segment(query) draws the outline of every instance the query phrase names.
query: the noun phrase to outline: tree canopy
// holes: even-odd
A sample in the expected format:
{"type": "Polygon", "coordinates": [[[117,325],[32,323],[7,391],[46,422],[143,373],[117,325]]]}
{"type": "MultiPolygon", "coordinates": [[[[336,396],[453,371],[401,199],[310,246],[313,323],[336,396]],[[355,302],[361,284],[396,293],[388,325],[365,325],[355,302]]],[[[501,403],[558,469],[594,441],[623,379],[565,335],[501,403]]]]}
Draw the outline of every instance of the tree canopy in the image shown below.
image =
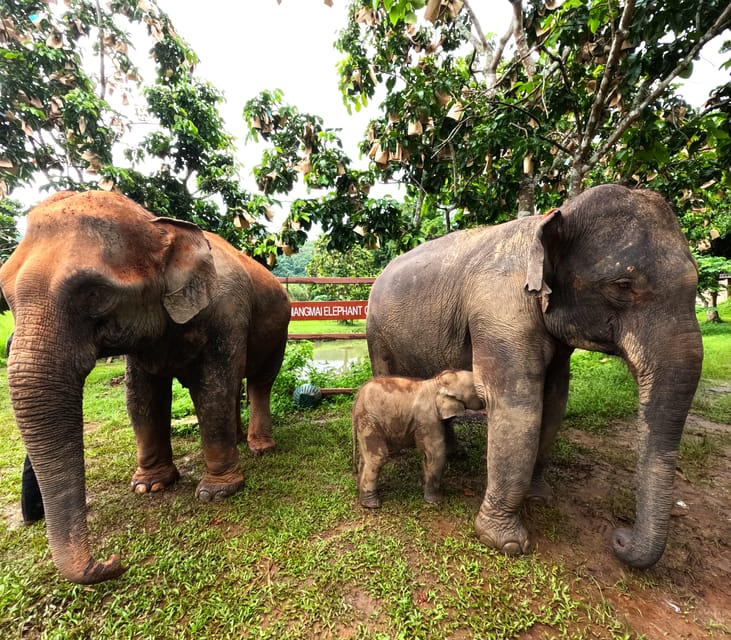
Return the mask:
{"type": "MultiPolygon", "coordinates": [[[[710,252],[712,238],[727,235],[731,215],[728,192],[731,177],[730,82],[713,89],[702,106],[688,104],[677,89],[709,42],[723,41],[728,59],[731,6],[726,0],[672,0],[660,4],[646,0],[509,0],[513,18],[503,35],[487,34],[479,20],[484,7],[471,0],[349,0],[347,21],[336,39],[343,102],[353,111],[377,103],[379,113],[364,132],[360,150],[369,161],[364,168],[345,154],[338,134],[321,116],[302,112],[273,87],[242,104],[250,138],[265,142],[263,157],[254,169],[258,193],[243,189],[235,148],[217,109],[222,93],[196,75],[197,57],[153,0],[115,0],[105,5],[87,0],[68,0],[61,6],[38,0],[9,0],[0,22],[0,197],[10,196],[16,186],[39,180],[51,188],[118,188],[158,214],[184,218],[217,232],[270,266],[303,245],[313,227],[323,230],[329,250],[379,247],[392,256],[451,229],[498,222],[549,208],[593,183],[614,182],[657,189],[674,203],[691,243],[710,252]],[[155,78],[144,80],[133,55],[132,44],[149,47],[155,78]],[[372,197],[373,187],[381,181],[400,186],[399,199],[372,197]],[[284,209],[281,229],[267,222],[276,208],[284,209]],[[136,103],[144,126],[125,106],[136,103]],[[305,195],[283,204],[298,186],[305,195]]],[[[5,203],[4,214],[18,210],[5,203]]]]}
{"type": "Polygon", "coordinates": [[[242,248],[251,250],[268,234],[261,224],[236,225],[236,214],[247,210],[253,221],[264,212],[265,200],[242,189],[235,148],[217,109],[221,92],[195,75],[196,56],[153,0],[114,0],[103,5],[98,1],[68,0],[62,5],[40,0],[7,0],[0,23],[0,198],[11,194],[16,186],[36,181],[42,190],[77,189],[116,189],[140,202],[154,213],[188,220],[219,233],[242,248]],[[145,82],[133,54],[142,39],[146,39],[156,77],[145,82]]]}

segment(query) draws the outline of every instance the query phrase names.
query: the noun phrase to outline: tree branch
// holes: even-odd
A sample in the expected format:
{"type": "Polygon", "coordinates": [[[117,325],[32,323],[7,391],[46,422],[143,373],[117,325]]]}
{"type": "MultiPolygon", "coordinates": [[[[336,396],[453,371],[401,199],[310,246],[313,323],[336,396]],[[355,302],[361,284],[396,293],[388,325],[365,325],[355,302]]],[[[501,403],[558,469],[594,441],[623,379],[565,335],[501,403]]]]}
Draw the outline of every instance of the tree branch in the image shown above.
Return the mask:
{"type": "Polygon", "coordinates": [[[513,35],[518,53],[528,77],[531,78],[535,75],[536,69],[528,48],[523,27],[523,19],[522,0],[509,0],[513,8],[513,22],[512,20],[513,35]]]}
{"type": "Polygon", "coordinates": [[[589,152],[590,146],[600,121],[600,116],[606,105],[606,99],[612,84],[612,78],[618,65],[623,45],[628,33],[635,7],[635,0],[626,0],[618,28],[614,35],[609,53],[600,84],[595,96],[581,143],[579,153],[582,163],[589,152]]]}
{"type": "Polygon", "coordinates": [[[476,38],[471,40],[479,42],[479,47],[483,52],[488,50],[490,44],[486,39],[480,24],[472,8],[469,0],[464,0],[464,7],[469,16],[476,34],[476,38]]]}
{"type": "MultiPolygon", "coordinates": [[[[599,150],[595,152],[581,169],[583,175],[600,160],[612,148],[631,125],[639,119],[645,109],[666,90],[669,85],[680,73],[684,71],[705,45],[728,27],[728,23],[731,19],[731,4],[729,4],[715,22],[668,75],[651,91],[647,93],[645,98],[631,110],[629,114],[621,121],[599,150]]],[[[645,95],[647,88],[647,80],[640,89],[639,95],[645,95]]]]}
{"type": "Polygon", "coordinates": [[[100,70],[100,93],[99,98],[104,99],[106,92],[105,59],[104,34],[102,26],[101,11],[99,0],[96,0],[96,11],[99,46],[100,70]]]}
{"type": "MultiPolygon", "coordinates": [[[[488,60],[486,76],[487,76],[486,85],[490,90],[494,89],[497,84],[497,68],[502,58],[505,47],[514,31],[513,24],[515,20],[515,8],[514,14],[507,32],[499,39],[497,45],[490,53],[488,60]]],[[[508,0],[512,5],[514,0],[508,0]]]]}

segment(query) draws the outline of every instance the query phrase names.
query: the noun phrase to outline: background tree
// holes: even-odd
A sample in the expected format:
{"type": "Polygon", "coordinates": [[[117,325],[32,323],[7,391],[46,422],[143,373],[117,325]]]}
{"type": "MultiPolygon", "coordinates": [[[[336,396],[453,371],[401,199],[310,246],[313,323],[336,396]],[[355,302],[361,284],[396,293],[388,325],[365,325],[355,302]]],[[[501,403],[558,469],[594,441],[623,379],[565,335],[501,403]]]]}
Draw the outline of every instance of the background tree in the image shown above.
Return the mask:
{"type": "Polygon", "coordinates": [[[217,107],[222,97],[216,89],[195,76],[196,55],[175,30],[169,18],[153,0],[114,0],[107,4],[85,0],[70,0],[56,6],[40,0],[7,0],[0,23],[0,198],[10,194],[17,186],[37,181],[40,190],[101,188],[120,190],[157,214],[189,220],[218,233],[265,262],[268,250],[275,250],[275,239],[259,221],[267,210],[268,198],[247,193],[241,186],[233,140],[226,132],[217,107]],[[132,31],[138,36],[144,26],[156,72],[155,83],[144,84],[132,57],[132,31]],[[138,143],[131,129],[143,126],[150,131],[138,143]],[[124,144],[124,154],[114,152],[124,144]],[[129,113],[134,105],[140,114],[129,113]]]}
{"type": "MultiPolygon", "coordinates": [[[[337,253],[330,250],[327,236],[323,235],[315,243],[315,250],[312,258],[307,267],[308,275],[324,277],[376,277],[382,268],[377,252],[363,248],[359,245],[353,245],[347,252],[337,253]]],[[[310,299],[337,300],[367,300],[370,290],[370,285],[351,285],[319,284],[310,286],[310,299]]]]}
{"type": "Polygon", "coordinates": [[[195,75],[196,56],[153,0],[114,0],[106,6],[90,0],[72,0],[54,6],[40,0],[8,0],[0,25],[0,196],[39,177],[51,188],[116,188],[159,214],[185,218],[221,234],[269,265],[303,245],[309,231],[322,230],[332,250],[382,246],[391,256],[454,228],[499,222],[515,216],[547,209],[591,183],[610,181],[654,187],[674,202],[696,245],[724,232],[728,215],[730,85],[719,86],[703,109],[690,108],[677,93],[676,81],[691,73],[694,60],[713,37],[729,31],[731,6],[725,1],[672,0],[661,5],[645,0],[567,0],[556,2],[510,0],[513,22],[500,38],[485,33],[471,0],[350,0],[348,22],[339,36],[341,88],[346,105],[356,110],[378,99],[380,114],[365,131],[361,149],[371,164],[360,170],[343,152],[339,136],[321,118],[285,104],[280,91],[262,92],[243,109],[252,136],[268,143],[262,161],[254,170],[260,194],[242,189],[235,149],[218,112],[220,93],[195,75]],[[156,72],[155,82],[143,85],[132,56],[130,32],[145,30],[156,72]],[[262,223],[277,205],[293,197],[280,232],[274,234],[262,223]],[[372,186],[381,181],[401,186],[398,199],[371,197],[372,186]],[[144,125],[130,118],[125,101],[140,108],[144,125]],[[146,135],[129,135],[143,125],[146,135]]]}
{"type": "MultiPolygon", "coordinates": [[[[711,0],[699,11],[696,1],[678,0],[662,4],[631,0],[546,2],[511,0],[514,20],[501,39],[486,38],[470,0],[444,0],[384,2],[352,0],[349,11],[350,23],[341,33],[336,46],[345,54],[341,67],[343,99],[356,110],[374,98],[381,87],[386,89],[379,118],[373,121],[362,147],[385,178],[404,182],[414,201],[413,224],[438,209],[445,218],[445,227],[501,222],[508,217],[545,209],[594,182],[617,181],[632,185],[643,184],[643,177],[659,173],[688,140],[682,126],[693,127],[697,114],[677,96],[674,81],[691,71],[693,60],[712,38],[728,30],[731,20],[731,6],[724,0],[711,0]],[[654,135],[664,122],[664,143],[655,141],[654,135]],[[641,164],[643,175],[627,170],[641,164]],[[508,41],[515,45],[508,56],[508,41]]],[[[668,181],[660,191],[677,203],[687,203],[668,181]]],[[[689,177],[693,201],[706,198],[701,186],[689,177]]],[[[698,137],[697,145],[711,148],[698,137]]]]}
{"type": "Polygon", "coordinates": [[[267,196],[287,195],[302,187],[307,195],[296,198],[291,204],[276,245],[286,254],[294,251],[306,241],[308,232],[316,225],[326,237],[326,244],[330,251],[347,252],[356,245],[373,249],[388,241],[394,252],[399,253],[418,244],[420,238],[406,231],[402,204],[390,197],[370,198],[369,194],[377,178],[376,169],[358,170],[351,168],[352,161],[344,152],[337,132],[324,126],[323,119],[316,115],[301,113],[297,108],[287,104],[280,90],[263,92],[245,104],[244,113],[251,140],[263,139],[267,144],[261,163],[253,169],[260,190],[267,196]]]}
{"type": "Polygon", "coordinates": [[[718,312],[718,297],[721,292],[728,292],[728,276],[731,272],[731,261],[726,258],[708,255],[696,255],[698,266],[698,275],[699,281],[698,285],[699,295],[705,304],[707,320],[711,322],[721,322],[718,312]],[[726,276],[722,282],[721,276],[726,276]]]}

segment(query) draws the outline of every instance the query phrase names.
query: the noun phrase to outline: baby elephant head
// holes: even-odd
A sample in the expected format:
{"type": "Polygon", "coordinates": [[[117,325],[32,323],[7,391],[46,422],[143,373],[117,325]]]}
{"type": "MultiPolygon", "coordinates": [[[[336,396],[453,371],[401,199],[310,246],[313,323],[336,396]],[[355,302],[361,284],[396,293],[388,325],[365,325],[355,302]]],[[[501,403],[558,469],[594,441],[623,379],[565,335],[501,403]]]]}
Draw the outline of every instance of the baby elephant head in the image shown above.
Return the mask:
{"type": "Polygon", "coordinates": [[[483,401],[478,395],[474,386],[473,375],[471,371],[457,370],[447,370],[440,373],[435,379],[437,384],[436,405],[437,411],[441,419],[447,419],[464,414],[467,409],[477,410],[483,409],[485,405],[483,401]]]}

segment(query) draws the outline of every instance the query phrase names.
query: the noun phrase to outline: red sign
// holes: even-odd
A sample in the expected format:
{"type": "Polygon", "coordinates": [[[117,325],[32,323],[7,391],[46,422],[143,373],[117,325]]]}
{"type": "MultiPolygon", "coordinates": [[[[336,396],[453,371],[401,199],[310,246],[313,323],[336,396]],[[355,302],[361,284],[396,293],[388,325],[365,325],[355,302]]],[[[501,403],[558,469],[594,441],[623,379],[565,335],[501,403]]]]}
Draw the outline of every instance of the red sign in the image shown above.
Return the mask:
{"type": "Polygon", "coordinates": [[[308,302],[299,302],[295,301],[291,303],[291,321],[304,320],[346,320],[365,319],[368,306],[368,301],[360,300],[362,301],[330,301],[308,302]]]}

